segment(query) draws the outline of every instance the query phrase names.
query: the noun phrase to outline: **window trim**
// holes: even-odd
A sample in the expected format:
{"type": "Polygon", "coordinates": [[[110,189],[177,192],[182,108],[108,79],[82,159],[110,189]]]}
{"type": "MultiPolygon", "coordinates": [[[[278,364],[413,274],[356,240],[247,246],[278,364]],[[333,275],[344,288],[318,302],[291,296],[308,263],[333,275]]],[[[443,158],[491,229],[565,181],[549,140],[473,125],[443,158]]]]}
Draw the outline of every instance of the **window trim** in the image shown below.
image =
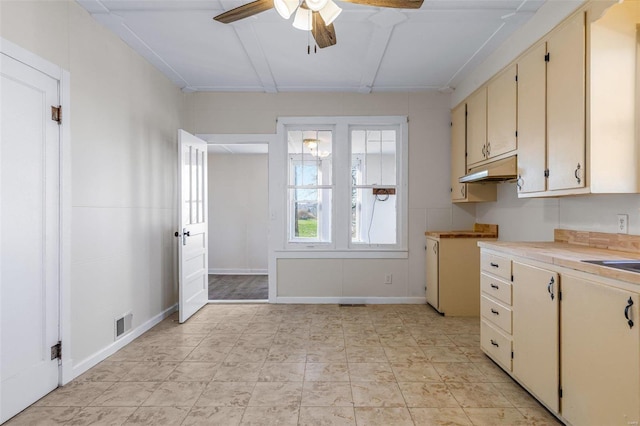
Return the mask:
{"type": "Polygon", "coordinates": [[[385,251],[396,256],[408,251],[408,116],[324,116],[322,117],[278,117],[276,139],[280,142],[281,150],[275,161],[277,167],[283,172],[279,173],[280,187],[279,202],[275,200],[271,215],[273,220],[280,216],[276,227],[280,229],[274,237],[280,240],[275,251],[295,253],[312,252],[317,258],[332,257],[342,254],[352,254],[344,257],[380,257],[385,251]],[[350,207],[346,210],[350,214],[343,214],[342,209],[351,203],[351,151],[350,132],[352,128],[368,127],[388,127],[397,126],[396,164],[397,212],[396,244],[372,245],[351,242],[351,222],[350,207]],[[288,143],[287,138],[289,130],[332,130],[332,213],[331,242],[288,242],[288,215],[288,143]]]}

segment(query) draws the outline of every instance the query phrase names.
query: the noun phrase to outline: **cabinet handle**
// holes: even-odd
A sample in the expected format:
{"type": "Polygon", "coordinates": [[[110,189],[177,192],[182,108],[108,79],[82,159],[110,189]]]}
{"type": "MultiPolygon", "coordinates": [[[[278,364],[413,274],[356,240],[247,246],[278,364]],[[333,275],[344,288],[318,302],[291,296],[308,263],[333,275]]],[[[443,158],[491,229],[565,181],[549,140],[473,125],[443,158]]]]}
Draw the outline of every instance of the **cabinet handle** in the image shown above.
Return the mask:
{"type": "Polygon", "coordinates": [[[495,284],[491,283],[490,285],[492,289],[493,288],[497,290],[499,289],[499,286],[495,284]]]}
{"type": "Polygon", "coordinates": [[[491,313],[495,315],[499,315],[499,312],[495,310],[492,308],[491,311],[491,313]]]}
{"type": "Polygon", "coordinates": [[[627,306],[625,307],[624,314],[628,324],[630,328],[632,328],[634,324],[633,320],[629,317],[629,314],[631,307],[634,303],[631,297],[629,297],[629,299],[627,302],[627,306]]]}
{"type": "Polygon", "coordinates": [[[550,295],[551,300],[554,300],[553,284],[555,283],[554,277],[551,277],[550,281],[547,288],[548,292],[550,295]]]}
{"type": "Polygon", "coordinates": [[[482,146],[482,152],[483,158],[486,158],[487,157],[486,144],[482,146]]]}
{"type": "Polygon", "coordinates": [[[432,248],[434,253],[437,254],[437,243],[434,243],[432,248]]]}
{"type": "Polygon", "coordinates": [[[492,339],[490,341],[493,346],[498,347],[499,347],[499,344],[495,341],[492,339]]]}
{"type": "Polygon", "coordinates": [[[579,162],[575,171],[574,170],[574,175],[576,179],[578,184],[582,183],[581,182],[581,179],[579,175],[580,169],[581,171],[581,166],[579,162]]]}
{"type": "Polygon", "coordinates": [[[495,268],[499,268],[499,264],[498,264],[491,262],[490,265],[491,266],[495,268]]]}
{"type": "Polygon", "coordinates": [[[487,146],[486,153],[487,157],[490,157],[490,142],[487,142],[487,146]]]}
{"type": "Polygon", "coordinates": [[[462,185],[460,189],[462,197],[466,197],[465,190],[466,186],[464,185],[462,185]]]}
{"type": "Polygon", "coordinates": [[[521,176],[522,175],[518,175],[518,178],[516,182],[517,187],[518,191],[522,190],[523,184],[524,186],[524,181],[521,176]]]}

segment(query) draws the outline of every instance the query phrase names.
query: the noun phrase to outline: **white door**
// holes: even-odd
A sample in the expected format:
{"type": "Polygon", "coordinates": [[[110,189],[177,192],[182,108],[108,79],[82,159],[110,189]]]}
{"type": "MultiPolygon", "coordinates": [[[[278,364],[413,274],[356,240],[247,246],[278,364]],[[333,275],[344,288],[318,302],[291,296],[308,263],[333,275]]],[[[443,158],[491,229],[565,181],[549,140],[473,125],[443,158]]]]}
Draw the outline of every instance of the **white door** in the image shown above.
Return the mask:
{"type": "Polygon", "coordinates": [[[184,322],[208,302],[208,238],[207,217],[208,213],[207,202],[207,146],[206,142],[182,130],[178,130],[180,172],[179,177],[180,198],[179,221],[180,227],[176,234],[179,239],[179,322],[184,322]]]}
{"type": "Polygon", "coordinates": [[[51,119],[51,107],[59,104],[58,81],[34,69],[5,55],[0,53],[1,127],[0,168],[0,300],[1,312],[0,335],[0,422],[7,420],[58,386],[59,374],[59,359],[52,359],[51,348],[58,342],[59,334],[59,164],[59,125],[51,119]]]}

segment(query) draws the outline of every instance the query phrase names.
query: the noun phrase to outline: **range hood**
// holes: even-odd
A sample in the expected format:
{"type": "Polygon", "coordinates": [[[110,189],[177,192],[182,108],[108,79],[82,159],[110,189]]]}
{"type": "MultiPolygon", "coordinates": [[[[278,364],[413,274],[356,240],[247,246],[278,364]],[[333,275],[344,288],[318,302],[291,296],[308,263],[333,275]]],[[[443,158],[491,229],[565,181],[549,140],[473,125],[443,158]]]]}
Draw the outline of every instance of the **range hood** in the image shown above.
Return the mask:
{"type": "Polygon", "coordinates": [[[517,169],[516,156],[512,156],[504,159],[485,164],[481,166],[471,169],[468,174],[459,178],[459,183],[488,182],[502,182],[517,179],[517,169]]]}

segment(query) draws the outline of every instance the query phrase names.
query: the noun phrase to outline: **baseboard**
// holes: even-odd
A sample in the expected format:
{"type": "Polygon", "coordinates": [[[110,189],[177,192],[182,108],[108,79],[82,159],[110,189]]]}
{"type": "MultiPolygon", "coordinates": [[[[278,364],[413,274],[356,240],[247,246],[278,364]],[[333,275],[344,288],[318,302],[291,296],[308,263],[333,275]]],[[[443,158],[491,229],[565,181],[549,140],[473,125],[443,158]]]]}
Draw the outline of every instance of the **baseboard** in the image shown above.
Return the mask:
{"type": "Polygon", "coordinates": [[[208,304],[267,304],[269,300],[265,299],[264,300],[258,299],[247,299],[231,300],[213,299],[215,300],[210,300],[209,299],[208,304]]]}
{"type": "Polygon", "coordinates": [[[77,377],[107,358],[130,343],[135,339],[143,334],[172,314],[178,310],[178,305],[175,304],[134,329],[125,336],[116,341],[77,364],[72,367],[72,377],[67,378],[63,378],[65,384],[77,377]]]}
{"type": "Polygon", "coordinates": [[[267,275],[269,270],[265,269],[234,269],[214,268],[210,268],[208,271],[209,274],[216,275],[267,275]]]}
{"type": "Polygon", "coordinates": [[[276,297],[276,303],[289,304],[426,304],[426,297],[276,297]]]}

